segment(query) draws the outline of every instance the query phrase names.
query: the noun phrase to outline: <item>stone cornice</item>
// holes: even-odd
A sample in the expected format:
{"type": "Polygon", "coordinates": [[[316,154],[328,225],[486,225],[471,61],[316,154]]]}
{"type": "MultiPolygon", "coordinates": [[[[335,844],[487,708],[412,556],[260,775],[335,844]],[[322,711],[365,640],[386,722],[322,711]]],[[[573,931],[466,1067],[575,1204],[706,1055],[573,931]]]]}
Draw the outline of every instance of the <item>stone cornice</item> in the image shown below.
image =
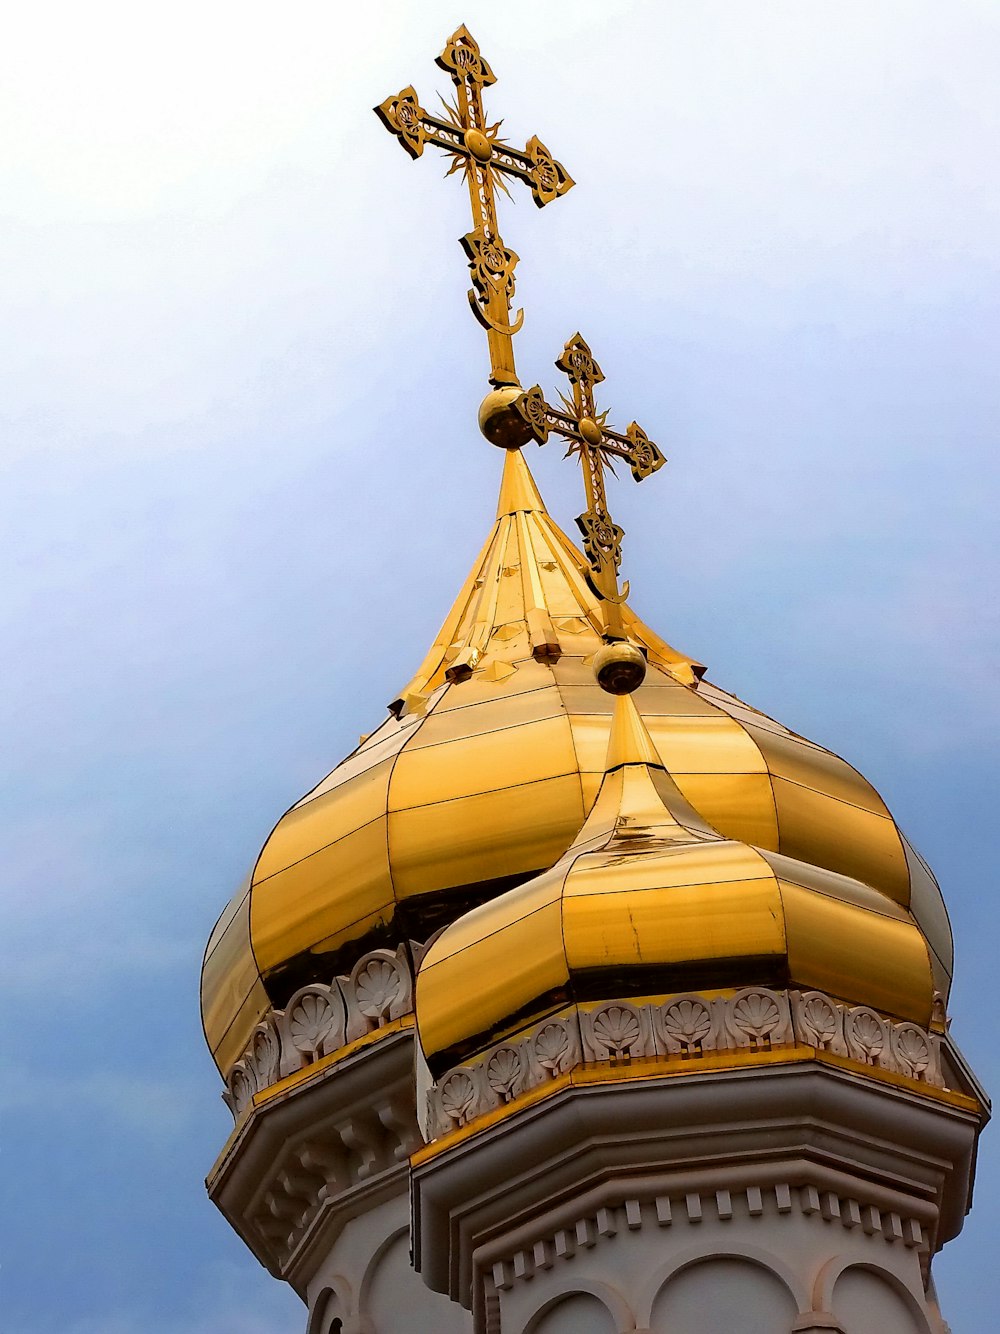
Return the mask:
{"type": "Polygon", "coordinates": [[[750,1054],[761,1057],[799,1046],[852,1061],[883,1077],[895,1075],[933,1089],[944,1089],[939,1036],[910,1023],[893,1021],[864,1006],[848,1006],[820,992],[778,991],[757,987],[724,994],[686,993],[641,1000],[568,1006],[538,1022],[515,1039],[500,1042],[467,1063],[447,1071],[430,1089],[422,1130],[429,1141],[507,1109],[514,1111],[526,1095],[544,1090],[569,1071],[588,1064],[623,1066],[652,1059],[685,1063],[693,1069],[719,1053],[750,1054]]]}
{"type": "Polygon", "coordinates": [[[261,1263],[303,1295],[313,1266],[325,1254],[346,1222],[384,1199],[406,1191],[408,1159],[421,1141],[414,1114],[412,1032],[409,1026],[393,1025],[373,1040],[342,1056],[307,1080],[295,1081],[247,1109],[207,1181],[210,1196],[261,1263]]]}
{"type": "Polygon", "coordinates": [[[655,1074],[589,1083],[576,1081],[475,1133],[417,1154],[412,1165],[415,1262],[429,1285],[468,1305],[483,1298],[486,1276],[516,1277],[515,1262],[525,1272],[539,1242],[555,1251],[586,1219],[585,1237],[607,1225],[628,1227],[628,1210],[665,1208],[655,1201],[669,1200],[672,1216],[691,1221],[687,1206],[716,1209],[720,1198],[755,1200],[754,1192],[796,1191],[794,1205],[850,1225],[855,1216],[886,1239],[919,1247],[926,1258],[959,1229],[967,1206],[975,1141],[982,1116],[972,1099],[937,1098],[845,1068],[813,1060],[775,1061],[732,1069],[694,1069],[667,1082],[655,1074]]]}

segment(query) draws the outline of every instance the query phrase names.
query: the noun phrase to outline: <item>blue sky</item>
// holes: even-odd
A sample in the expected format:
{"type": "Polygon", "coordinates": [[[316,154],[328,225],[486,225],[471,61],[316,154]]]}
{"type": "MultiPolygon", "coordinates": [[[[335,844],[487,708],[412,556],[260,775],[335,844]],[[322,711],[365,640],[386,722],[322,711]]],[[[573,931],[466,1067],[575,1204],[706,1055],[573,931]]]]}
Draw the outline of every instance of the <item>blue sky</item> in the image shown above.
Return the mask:
{"type": "MultiPolygon", "coordinates": [[[[178,3],[163,11],[99,0],[85,7],[40,3],[8,19],[0,56],[2,526],[8,560],[0,595],[3,624],[5,1047],[3,1304],[12,1334],[287,1334],[304,1327],[302,1307],[258,1267],[204,1198],[202,1181],[230,1125],[198,1026],[197,980],[204,939],[277,816],[371,729],[420,659],[491,521],[501,457],[476,432],[486,348],[465,304],[464,192],[430,156],[412,165],[369,110],[411,80],[427,102],[445,85],[432,59],[458,21],[469,23],[500,78],[489,103],[516,142],[537,132],[579,183],[545,212],[504,202],[504,236],[518,252],[521,376],[554,385],[553,357],[579,327],[607,373],[603,402],[619,421],[640,420],[671,460],[651,483],[614,489],[635,606],[669,641],[707,662],[713,679],[851,760],[873,781],[941,878],[958,940],[953,1030],[988,1087],[1000,1087],[995,1038],[997,650],[998,178],[1000,14],[993,0],[549,3],[373,5],[178,3]]],[[[956,1334],[990,1330],[999,1300],[1000,1156],[988,1131],[967,1230],[936,1263],[941,1297],[956,1334]]],[[[552,512],[567,527],[579,508],[577,473],[553,449],[530,458],[552,512]]]]}

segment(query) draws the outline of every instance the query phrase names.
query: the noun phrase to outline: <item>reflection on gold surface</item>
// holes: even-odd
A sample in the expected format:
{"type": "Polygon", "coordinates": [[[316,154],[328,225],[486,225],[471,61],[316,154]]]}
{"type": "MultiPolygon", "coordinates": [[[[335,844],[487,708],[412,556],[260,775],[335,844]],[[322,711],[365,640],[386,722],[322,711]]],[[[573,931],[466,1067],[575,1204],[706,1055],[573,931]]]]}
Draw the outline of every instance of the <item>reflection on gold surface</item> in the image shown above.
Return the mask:
{"type": "Polygon", "coordinates": [[[249,884],[241,897],[236,896],[213,933],[203,966],[201,988],[203,1021],[209,1045],[214,1049],[232,1020],[260,980],[250,945],[249,914],[249,884]]]}
{"type": "MultiPolygon", "coordinates": [[[[396,916],[405,902],[406,935],[425,940],[454,911],[499,881],[509,883],[553,867],[575,841],[577,853],[610,832],[609,802],[626,796],[609,782],[587,831],[580,832],[601,788],[614,703],[594,682],[592,659],[601,643],[601,607],[586,582],[584,558],[546,514],[521,453],[507,450],[499,517],[424,663],[395,703],[396,712],[282,819],[265,845],[248,895],[238,894],[214,930],[204,969],[203,1008],[211,1047],[239,1054],[266,1002],[256,966],[274,995],[293,964],[306,981],[312,956],[366,948],[404,931],[396,916]],[[472,674],[462,681],[445,675],[462,659],[472,674]]],[[[686,949],[696,958],[720,957],[715,937],[743,941],[734,949],[770,951],[781,920],[769,925],[759,916],[774,876],[817,898],[908,930],[907,903],[928,939],[936,986],[946,994],[951,970],[951,936],[939,889],[919,860],[910,853],[873,788],[849,766],[706,681],[694,688],[702,668],[664,643],[625,606],[622,620],[631,639],[648,652],[647,678],[632,698],[653,746],[691,811],[667,795],[677,819],[654,834],[661,843],[675,843],[707,825],[723,839],[778,855],[763,876],[723,865],[726,854],[692,848],[681,880],[674,855],[662,857],[656,877],[644,880],[620,846],[593,877],[585,859],[567,885],[584,956],[593,960],[679,962],[686,949]],[[702,885],[709,899],[742,881],[725,914],[696,910],[685,886],[702,885]],[[643,941],[629,943],[629,924],[641,921],[643,941]]],[[[877,994],[916,997],[925,983],[914,983],[910,960],[903,968],[910,982],[888,984],[877,994]]],[[[816,922],[830,909],[820,904],[790,955],[803,964],[816,922]]],[[[483,984],[473,969],[458,1004],[483,984]]],[[[633,834],[653,818],[632,810],[633,834]]]]}
{"type": "Polygon", "coordinates": [[[250,922],[257,961],[263,975],[331,936],[391,904],[386,819],[384,815],[255,885],[252,896],[250,922]]]}
{"type": "Polygon", "coordinates": [[[779,844],[779,829],[776,817],[774,797],[770,777],[765,774],[698,774],[674,773],[673,777],[684,797],[723,835],[762,848],[777,848],[779,844]]]}
{"type": "Polygon", "coordinates": [[[786,924],[790,973],[795,981],[853,1002],[867,1004],[892,1015],[927,1026],[931,1018],[933,987],[926,945],[917,928],[909,922],[898,921],[782,882],[781,888],[786,924]]]}
{"type": "Polygon", "coordinates": [[[779,848],[788,856],[821,865],[871,884],[905,906],[909,900],[909,880],[905,857],[898,832],[892,820],[846,804],[827,795],[775,777],[772,781],[778,814],[779,848]]]}
{"type": "Polygon", "coordinates": [[[570,729],[564,714],[538,721],[470,737],[465,737],[423,749],[405,750],[396,762],[389,793],[390,811],[399,811],[495,790],[527,785],[542,779],[576,772],[576,764],[570,729]]]}
{"type": "Polygon", "coordinates": [[[904,837],[903,842],[909,868],[911,889],[910,910],[920,926],[932,951],[932,963],[938,988],[944,996],[949,992],[954,959],[952,931],[945,904],[938,884],[924,861],[904,837]]]}
{"type": "Polygon", "coordinates": [[[233,1013],[231,1020],[225,1029],[210,1030],[206,1020],[206,1032],[212,1031],[217,1033],[214,1043],[210,1042],[212,1053],[221,1070],[228,1070],[240,1058],[256,1025],[270,1008],[270,1000],[261,982],[256,981],[247,997],[233,1013]]]}
{"type": "Polygon", "coordinates": [[[564,926],[567,959],[572,970],[607,968],[618,972],[622,967],[677,964],[691,961],[781,955],[785,952],[777,884],[770,878],[664,888],[634,884],[621,891],[616,886],[624,867],[615,866],[616,893],[587,892],[576,874],[566,886],[564,901],[564,926]]]}
{"type": "Polygon", "coordinates": [[[555,862],[584,819],[578,777],[574,774],[541,782],[394,813],[389,816],[389,842],[394,888],[398,899],[429,893],[443,886],[467,886],[518,873],[529,874],[555,862]]]}
{"type": "MultiPolygon", "coordinates": [[[[650,759],[651,741],[631,696],[617,698],[608,770],[592,810],[572,846],[551,869],[452,924],[429,948],[417,978],[417,1021],[424,1053],[433,1066],[464,1057],[548,1013],[557,997],[612,999],[655,990],[680,991],[694,968],[711,977],[714,961],[725,961],[727,985],[738,987],[760,981],[761,972],[926,1025],[930,1017],[933,989],[927,945],[904,909],[868,884],[718,835],[685,804],[679,784],[650,759]]],[[[868,820],[882,818],[851,806],[852,812],[868,820]]]]}
{"type": "Polygon", "coordinates": [[[380,816],[384,816],[387,802],[387,788],[394,761],[389,759],[318,798],[294,808],[282,818],[262,851],[254,875],[255,887],[286,868],[300,862],[380,816]]]}
{"type": "Polygon", "coordinates": [[[567,985],[566,959],[561,947],[560,923],[561,911],[558,899],[536,905],[535,896],[528,896],[523,915],[510,918],[499,931],[483,935],[477,944],[478,985],[470,991],[467,959],[460,953],[445,957],[420,972],[418,985],[423,987],[419,1011],[422,1024],[427,1022],[437,1048],[448,1048],[471,1035],[493,1030],[500,1019],[518,1014],[523,1008],[567,985]],[[461,1005],[454,1004],[456,995],[462,996],[461,1005]]]}
{"type": "Polygon", "coordinates": [[[883,802],[869,783],[843,760],[829,752],[798,737],[784,736],[749,725],[744,725],[746,734],[757,744],[771,773],[804,787],[821,791],[830,796],[881,816],[888,814],[883,802]]]}

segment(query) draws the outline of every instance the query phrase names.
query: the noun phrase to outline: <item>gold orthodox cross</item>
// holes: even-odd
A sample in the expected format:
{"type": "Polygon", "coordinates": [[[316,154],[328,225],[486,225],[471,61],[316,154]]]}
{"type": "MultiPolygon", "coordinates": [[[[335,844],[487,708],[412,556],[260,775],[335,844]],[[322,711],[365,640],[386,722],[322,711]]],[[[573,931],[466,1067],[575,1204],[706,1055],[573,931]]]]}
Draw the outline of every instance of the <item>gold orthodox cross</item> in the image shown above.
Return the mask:
{"type": "Polygon", "coordinates": [[[473,218],[473,230],[462,238],[474,286],[467,293],[473,313],[487,331],[491,366],[490,382],[497,387],[518,385],[511,338],[523,324],[523,309],[510,319],[518,256],[504,244],[497,227],[495,199],[496,186],[509,195],[506,178],[515,178],[527,184],[538,208],[567,192],[575,183],[536,136],[531,138],[523,151],[514,149],[497,136],[502,123],[486,124],[481,91],[495,82],[495,76],[464,25],[453,34],[436,63],[449,74],[456,88],[455,104],[442,101],[448,119],[432,115],[422,108],[412,85],[375,108],[376,113],[413,159],[420,157],[427,142],[442,149],[453,158],[447,175],[462,170],[468,184],[473,218]]]}
{"type": "Polygon", "coordinates": [[[577,518],[590,568],[590,581],[595,593],[607,604],[608,634],[613,638],[622,636],[621,605],[628,596],[628,584],[621,593],[618,586],[623,530],[612,520],[608,510],[603,466],[613,469],[614,458],[627,462],[637,483],[661,468],[666,458],[636,422],[631,422],[624,435],[607,426],[608,411],[597,412],[593,389],[606,378],[579,332],[568,341],[555,364],[570,379],[572,398],[561,395],[562,409],[553,407],[546,401],[538,384],[517,398],[514,404],[534,439],[543,444],[553,432],[570,442],[566,457],[578,453],[582,465],[588,509],[577,518]]]}

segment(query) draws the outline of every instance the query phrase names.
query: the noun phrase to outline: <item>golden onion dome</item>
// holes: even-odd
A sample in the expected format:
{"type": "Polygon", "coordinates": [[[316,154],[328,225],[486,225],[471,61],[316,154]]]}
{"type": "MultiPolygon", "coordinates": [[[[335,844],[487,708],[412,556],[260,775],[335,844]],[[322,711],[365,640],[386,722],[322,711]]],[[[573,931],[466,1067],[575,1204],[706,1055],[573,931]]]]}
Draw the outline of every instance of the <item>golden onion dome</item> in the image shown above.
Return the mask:
{"type": "Polygon", "coordinates": [[[698,990],[709,991],[755,986],[816,988],[850,1003],[869,1005],[889,1015],[927,1025],[932,1017],[935,989],[928,944],[910,912],[886,894],[854,878],[721,835],[698,814],[665,769],[629,694],[617,700],[605,776],[595,803],[576,840],[549,871],[462,916],[431,943],[417,975],[416,1018],[421,1048],[433,1076],[571,1004],[698,990]]]}
{"type": "MultiPolygon", "coordinates": [[[[606,744],[615,700],[595,683],[592,660],[603,644],[601,605],[587,584],[585,558],[549,517],[519,449],[506,451],[496,522],[434,645],[383,725],[283,816],[265,844],[251,875],[220,919],[208,943],[202,977],[202,1012],[208,1043],[223,1074],[238,1060],[259,1019],[309,981],[328,980],[372,947],[422,941],[475,907],[552,868],[574,842],[604,782],[606,744]]],[[[937,988],[946,996],[951,972],[951,935],[938,885],[904,839],[875,790],[846,763],[701,678],[702,667],[666,644],[625,606],[624,629],[648,660],[645,679],[633,697],[661,764],[683,800],[720,836],[859,882],[918,920],[929,945],[937,988]]]]}

